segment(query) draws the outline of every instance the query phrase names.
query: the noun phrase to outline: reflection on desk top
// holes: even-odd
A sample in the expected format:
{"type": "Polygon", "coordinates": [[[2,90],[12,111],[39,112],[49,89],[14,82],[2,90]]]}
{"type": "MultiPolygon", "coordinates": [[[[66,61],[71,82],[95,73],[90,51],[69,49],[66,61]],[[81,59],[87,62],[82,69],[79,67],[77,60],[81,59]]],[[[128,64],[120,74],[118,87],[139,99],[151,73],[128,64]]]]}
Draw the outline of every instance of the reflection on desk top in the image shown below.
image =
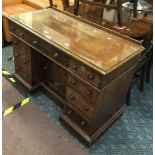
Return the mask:
{"type": "Polygon", "coordinates": [[[144,48],[139,44],[130,39],[112,32],[100,29],[87,23],[82,21],[76,17],[69,15],[55,9],[47,9],[26,13],[15,15],[10,17],[10,19],[32,31],[35,31],[39,35],[45,39],[52,44],[57,44],[62,49],[66,52],[80,60],[82,60],[93,66],[105,74],[111,70],[113,70],[118,65],[126,61],[126,60],[144,50],[144,48]]]}

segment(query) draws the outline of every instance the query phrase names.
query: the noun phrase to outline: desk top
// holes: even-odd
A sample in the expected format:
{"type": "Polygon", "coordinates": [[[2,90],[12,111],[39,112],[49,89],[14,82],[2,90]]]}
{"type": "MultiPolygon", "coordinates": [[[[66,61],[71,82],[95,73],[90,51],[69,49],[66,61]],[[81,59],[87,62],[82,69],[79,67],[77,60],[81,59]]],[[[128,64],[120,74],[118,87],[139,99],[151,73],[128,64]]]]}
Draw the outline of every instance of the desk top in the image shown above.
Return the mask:
{"type": "Polygon", "coordinates": [[[55,9],[49,9],[35,11],[27,13],[20,14],[9,17],[9,19],[14,21],[27,29],[36,33],[43,38],[52,44],[57,44],[63,51],[92,66],[93,66],[105,74],[116,67],[129,59],[145,49],[135,41],[126,37],[109,30],[94,25],[94,24],[84,21],[79,18],[74,16],[67,13],[64,13],[55,9]]]}

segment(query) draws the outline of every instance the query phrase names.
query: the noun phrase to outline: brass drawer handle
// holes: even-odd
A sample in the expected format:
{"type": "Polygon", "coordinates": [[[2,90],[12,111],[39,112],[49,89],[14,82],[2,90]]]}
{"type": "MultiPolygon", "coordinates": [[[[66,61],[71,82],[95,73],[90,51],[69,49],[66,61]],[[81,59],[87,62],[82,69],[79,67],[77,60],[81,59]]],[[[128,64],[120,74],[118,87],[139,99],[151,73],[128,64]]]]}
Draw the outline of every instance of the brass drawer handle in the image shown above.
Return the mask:
{"type": "Polygon", "coordinates": [[[17,44],[18,44],[18,41],[15,41],[12,43],[17,44]]]}
{"type": "Polygon", "coordinates": [[[23,73],[24,78],[27,78],[28,76],[29,75],[25,73],[24,75],[23,73]]]}
{"type": "Polygon", "coordinates": [[[70,111],[69,109],[68,114],[71,115],[73,111],[71,109],[70,111]]]}
{"type": "Polygon", "coordinates": [[[24,35],[23,31],[22,33],[21,31],[19,34],[20,37],[23,37],[24,35]]]}
{"type": "Polygon", "coordinates": [[[10,28],[11,31],[14,31],[16,28],[12,26],[10,28]]]}
{"type": "Polygon", "coordinates": [[[44,71],[48,70],[48,66],[44,66],[43,69],[44,71]]]}
{"type": "Polygon", "coordinates": [[[20,71],[21,69],[21,67],[16,67],[16,71],[20,71]]]}
{"type": "Polygon", "coordinates": [[[77,82],[74,78],[71,82],[72,85],[76,85],[77,82]]]}
{"type": "Polygon", "coordinates": [[[88,90],[84,93],[88,96],[91,96],[92,94],[92,90],[88,90]]]}
{"type": "Polygon", "coordinates": [[[71,68],[74,70],[78,69],[77,68],[77,65],[73,65],[71,68]]]}
{"type": "Polygon", "coordinates": [[[34,40],[33,42],[32,40],[32,45],[34,46],[38,45],[38,41],[34,40]]]}
{"type": "Polygon", "coordinates": [[[91,74],[91,75],[88,76],[88,80],[94,80],[95,76],[91,74]]]}
{"type": "Polygon", "coordinates": [[[26,50],[28,48],[24,46],[22,49],[22,50],[26,50]]]}
{"type": "Polygon", "coordinates": [[[27,64],[29,61],[28,60],[24,60],[24,64],[27,64]]]}
{"type": "Polygon", "coordinates": [[[83,121],[79,124],[82,126],[83,126],[87,123],[84,121],[83,121]]]}
{"type": "Polygon", "coordinates": [[[68,98],[71,100],[74,100],[75,98],[76,97],[72,95],[68,98]]]}
{"type": "Polygon", "coordinates": [[[18,54],[15,54],[15,57],[19,57],[20,56],[19,52],[18,54]]]}
{"type": "Polygon", "coordinates": [[[56,51],[53,55],[54,58],[57,58],[58,57],[58,53],[56,51]]]}
{"type": "Polygon", "coordinates": [[[84,106],[83,107],[84,112],[85,111],[89,111],[89,107],[86,105],[84,106]]]}

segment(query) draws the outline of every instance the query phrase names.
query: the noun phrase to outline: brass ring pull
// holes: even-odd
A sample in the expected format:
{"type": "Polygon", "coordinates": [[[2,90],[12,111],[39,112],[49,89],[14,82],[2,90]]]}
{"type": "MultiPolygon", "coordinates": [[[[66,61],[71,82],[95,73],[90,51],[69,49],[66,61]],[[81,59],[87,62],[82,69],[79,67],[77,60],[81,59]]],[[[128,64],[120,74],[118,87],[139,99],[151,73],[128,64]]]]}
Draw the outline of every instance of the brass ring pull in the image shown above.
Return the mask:
{"type": "Polygon", "coordinates": [[[91,75],[88,76],[89,81],[90,80],[94,80],[95,76],[91,74],[91,75]]]}
{"type": "Polygon", "coordinates": [[[15,57],[19,57],[20,56],[19,52],[18,54],[15,54],[15,57]]]}
{"type": "Polygon", "coordinates": [[[69,109],[68,114],[71,115],[73,111],[71,109],[70,111],[69,109]]]}
{"type": "Polygon", "coordinates": [[[43,69],[44,71],[48,70],[48,66],[44,66],[43,69]]]}
{"type": "Polygon", "coordinates": [[[28,48],[24,46],[22,49],[22,50],[26,50],[28,48]]]}
{"type": "Polygon", "coordinates": [[[18,44],[18,41],[15,41],[12,43],[17,44],[18,44]]]}
{"type": "Polygon", "coordinates": [[[23,31],[22,33],[21,31],[19,34],[20,37],[23,37],[24,35],[23,31]]]}
{"type": "Polygon", "coordinates": [[[13,31],[17,28],[14,27],[10,27],[10,30],[13,31]]]}
{"type": "Polygon", "coordinates": [[[71,100],[74,100],[75,98],[76,97],[72,95],[68,98],[71,100]]]}
{"type": "Polygon", "coordinates": [[[72,85],[75,85],[77,83],[75,79],[74,78],[71,82],[72,85]]]}
{"type": "Polygon", "coordinates": [[[80,125],[83,126],[86,124],[85,120],[84,122],[83,120],[80,125]]]}
{"type": "Polygon", "coordinates": [[[27,78],[28,76],[29,75],[25,73],[24,75],[23,73],[24,78],[27,78]]]}
{"type": "Polygon", "coordinates": [[[56,51],[53,55],[54,58],[57,58],[58,57],[58,53],[56,51]]]}
{"type": "Polygon", "coordinates": [[[28,60],[24,60],[24,64],[28,63],[28,60]]]}
{"type": "Polygon", "coordinates": [[[32,42],[33,46],[36,46],[38,43],[39,42],[35,40],[33,41],[32,42]]]}
{"type": "Polygon", "coordinates": [[[85,111],[89,111],[89,107],[86,105],[84,106],[83,107],[84,112],[85,111]]]}
{"type": "Polygon", "coordinates": [[[72,68],[72,69],[76,70],[77,69],[77,65],[73,65],[72,68]]]}
{"type": "Polygon", "coordinates": [[[92,90],[88,90],[84,93],[88,96],[91,96],[92,94],[92,90]]]}
{"type": "Polygon", "coordinates": [[[21,69],[21,67],[16,67],[16,71],[22,70],[21,69]]]}

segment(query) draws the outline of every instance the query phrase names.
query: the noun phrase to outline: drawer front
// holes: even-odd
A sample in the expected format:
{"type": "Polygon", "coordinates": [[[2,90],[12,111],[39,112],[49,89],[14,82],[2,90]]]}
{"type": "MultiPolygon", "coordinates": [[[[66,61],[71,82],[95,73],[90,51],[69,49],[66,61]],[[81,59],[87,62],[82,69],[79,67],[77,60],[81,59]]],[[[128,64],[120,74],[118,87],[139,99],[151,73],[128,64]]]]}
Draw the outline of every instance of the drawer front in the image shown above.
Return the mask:
{"type": "Polygon", "coordinates": [[[99,87],[101,80],[101,75],[100,75],[89,67],[85,65],[80,62],[73,59],[70,59],[69,64],[69,69],[73,71],[74,73],[90,83],[97,87],[99,87]]]}
{"type": "Polygon", "coordinates": [[[69,59],[67,55],[58,49],[48,43],[32,34],[31,35],[30,41],[31,40],[30,44],[36,49],[42,52],[42,54],[43,54],[49,58],[50,58],[56,62],[64,66],[68,66],[68,59],[69,59]]]}
{"type": "Polygon", "coordinates": [[[30,68],[28,69],[20,65],[16,64],[15,65],[15,70],[16,74],[22,78],[22,79],[30,84],[32,84],[32,81],[31,78],[32,80],[31,75],[31,69],[30,68]]]}
{"type": "Polygon", "coordinates": [[[81,80],[74,76],[70,74],[68,74],[67,82],[67,86],[68,85],[81,95],[88,100],[89,100],[90,103],[92,103],[92,105],[95,105],[97,97],[98,97],[98,92],[88,85],[81,80]]]}
{"type": "Polygon", "coordinates": [[[30,84],[31,84],[31,48],[27,45],[18,39],[19,38],[13,37],[13,50],[14,54],[15,70],[16,74],[22,78],[22,79],[30,84]]]}
{"type": "Polygon", "coordinates": [[[13,36],[12,37],[12,42],[13,48],[14,50],[18,50],[18,52],[21,48],[22,50],[22,43],[17,37],[13,36]]]}
{"type": "Polygon", "coordinates": [[[86,130],[89,129],[89,123],[91,122],[89,122],[81,117],[81,116],[74,111],[71,107],[67,106],[65,106],[65,112],[64,110],[65,115],[66,115],[72,120],[81,128],[86,129],[86,130]]]}
{"type": "Polygon", "coordinates": [[[29,33],[27,33],[27,31],[15,23],[11,22],[9,24],[9,28],[11,32],[23,40],[28,41],[29,39],[29,33]]]}
{"type": "Polygon", "coordinates": [[[93,107],[89,105],[89,102],[83,98],[77,93],[72,89],[69,87],[67,87],[66,104],[73,108],[78,113],[83,117],[89,121],[90,121],[93,115],[93,111],[94,111],[93,107]]]}
{"type": "Polygon", "coordinates": [[[17,60],[17,63],[20,63],[24,65],[28,65],[27,66],[31,64],[31,56],[29,52],[30,51],[24,51],[14,50],[14,56],[15,64],[17,60]]]}
{"type": "Polygon", "coordinates": [[[30,70],[31,66],[31,48],[27,45],[15,37],[13,37],[13,47],[14,57],[14,61],[17,67],[18,66],[22,66],[22,68],[25,72],[25,70],[30,70]],[[18,44],[15,43],[18,42],[18,44]]]}
{"type": "Polygon", "coordinates": [[[22,66],[22,69],[25,71],[29,72],[31,69],[31,60],[27,59],[21,59],[21,57],[17,57],[19,58],[14,58],[14,61],[17,66],[22,66]]]}
{"type": "Polygon", "coordinates": [[[27,45],[21,41],[20,42],[17,38],[13,37],[13,45],[14,57],[15,63],[20,63],[22,65],[30,66],[31,62],[31,48],[27,45]],[[18,44],[15,43],[18,42],[18,44]]]}

